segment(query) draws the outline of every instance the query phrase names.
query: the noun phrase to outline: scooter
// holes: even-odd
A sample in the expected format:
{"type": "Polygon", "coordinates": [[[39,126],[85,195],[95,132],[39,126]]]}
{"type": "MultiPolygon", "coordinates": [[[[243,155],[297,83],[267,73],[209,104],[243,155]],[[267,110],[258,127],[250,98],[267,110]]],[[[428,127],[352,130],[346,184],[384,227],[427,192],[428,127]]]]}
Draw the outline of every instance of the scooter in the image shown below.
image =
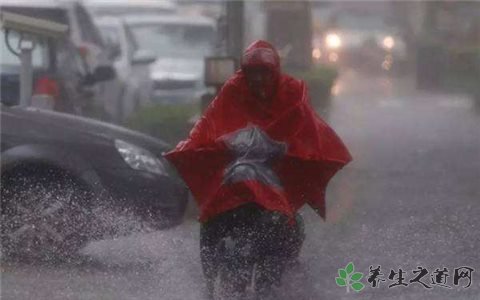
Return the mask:
{"type": "MultiPolygon", "coordinates": [[[[303,241],[304,234],[301,219],[299,215],[294,219],[282,213],[265,209],[253,199],[244,204],[217,216],[202,225],[201,236],[201,258],[209,293],[212,299],[260,299],[269,294],[273,285],[279,284],[283,273],[288,263],[297,258],[303,241]]],[[[235,157],[234,161],[227,167],[224,175],[223,182],[226,186],[240,183],[246,181],[257,181],[270,186],[281,188],[281,181],[272,169],[273,162],[286,153],[286,144],[270,139],[263,131],[256,127],[249,127],[228,135],[224,137],[225,143],[235,157]]],[[[238,195],[238,197],[255,197],[251,195],[238,195]]]]}
{"type": "Polygon", "coordinates": [[[299,214],[294,222],[290,222],[287,217],[279,213],[266,210],[254,203],[248,203],[211,221],[202,228],[203,247],[211,247],[210,256],[208,250],[202,248],[202,263],[207,264],[211,271],[206,274],[210,299],[241,299],[250,300],[267,298],[272,295],[273,286],[280,285],[283,272],[288,266],[296,261],[304,238],[303,222],[299,214]]]}

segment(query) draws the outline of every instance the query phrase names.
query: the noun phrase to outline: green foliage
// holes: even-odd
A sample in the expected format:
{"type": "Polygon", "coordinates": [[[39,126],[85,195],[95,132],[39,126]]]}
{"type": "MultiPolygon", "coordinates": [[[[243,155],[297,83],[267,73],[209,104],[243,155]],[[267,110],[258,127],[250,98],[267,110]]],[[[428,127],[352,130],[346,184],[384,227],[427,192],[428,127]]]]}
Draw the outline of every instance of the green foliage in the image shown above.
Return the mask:
{"type": "Polygon", "coordinates": [[[316,65],[309,70],[301,72],[292,72],[291,74],[295,77],[301,79],[305,81],[308,87],[310,93],[311,101],[313,105],[320,108],[324,108],[329,105],[331,93],[331,89],[335,81],[338,76],[337,70],[332,67],[324,65],[316,65]]]}
{"type": "MultiPolygon", "coordinates": [[[[478,77],[480,79],[480,47],[477,45],[467,45],[459,44],[451,45],[444,43],[429,41],[424,41],[419,46],[417,57],[418,62],[427,61],[429,64],[422,64],[423,69],[435,68],[438,79],[435,83],[435,87],[452,92],[471,93],[479,93],[478,77]],[[436,59],[429,59],[434,56],[436,59]]],[[[421,80],[425,77],[429,78],[429,71],[424,74],[422,69],[420,72],[421,80]]]]}
{"type": "Polygon", "coordinates": [[[453,90],[457,90],[469,92],[473,92],[477,91],[479,86],[478,82],[480,77],[480,47],[474,48],[457,48],[449,49],[448,63],[446,69],[446,73],[443,81],[444,85],[453,90]]]}
{"type": "Polygon", "coordinates": [[[127,127],[140,131],[147,134],[161,139],[173,145],[186,138],[192,125],[190,121],[196,115],[200,113],[200,104],[173,104],[169,105],[165,104],[157,104],[143,108],[129,118],[126,123],[127,127]]]}
{"type": "Polygon", "coordinates": [[[332,86],[334,82],[338,75],[338,73],[336,69],[332,67],[324,65],[317,65],[306,71],[293,74],[297,77],[307,82],[307,84],[312,84],[311,88],[315,88],[317,85],[332,86]]]}

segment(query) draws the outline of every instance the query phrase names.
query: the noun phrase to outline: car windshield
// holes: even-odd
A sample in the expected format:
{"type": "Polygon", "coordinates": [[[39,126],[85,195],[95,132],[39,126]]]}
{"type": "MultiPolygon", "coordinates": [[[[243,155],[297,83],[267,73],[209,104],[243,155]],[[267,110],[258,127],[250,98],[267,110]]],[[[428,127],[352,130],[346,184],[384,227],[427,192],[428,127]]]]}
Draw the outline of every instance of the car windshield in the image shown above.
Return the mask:
{"type": "Polygon", "coordinates": [[[189,57],[198,58],[211,54],[214,35],[214,31],[212,27],[208,26],[196,26],[184,24],[149,24],[135,25],[131,27],[131,31],[139,46],[139,48],[148,50],[154,52],[160,57],[189,57]]]}
{"type": "Polygon", "coordinates": [[[94,15],[99,16],[123,16],[143,14],[154,15],[164,14],[164,15],[172,13],[174,10],[167,7],[166,8],[158,7],[151,7],[129,6],[117,6],[113,5],[101,6],[96,7],[94,4],[90,9],[94,15]]]}
{"type": "MultiPolygon", "coordinates": [[[[7,41],[14,51],[19,52],[21,51],[18,49],[20,38],[18,33],[12,31],[8,33],[8,39],[5,38],[6,33],[3,29],[0,35],[0,61],[1,71],[3,74],[3,70],[18,67],[21,65],[19,57],[10,51],[7,45],[7,41]]],[[[35,45],[35,47],[32,53],[32,63],[34,67],[47,67],[49,63],[48,58],[48,53],[45,41],[38,41],[35,45]]]]}
{"type": "Polygon", "coordinates": [[[116,47],[121,51],[123,50],[120,45],[121,45],[121,41],[120,34],[118,27],[109,25],[99,25],[100,32],[104,41],[109,45],[116,47]]]}
{"type": "Polygon", "coordinates": [[[99,28],[102,35],[103,39],[113,43],[118,44],[120,43],[120,36],[118,28],[117,28],[114,26],[104,25],[100,25],[99,28]]]}

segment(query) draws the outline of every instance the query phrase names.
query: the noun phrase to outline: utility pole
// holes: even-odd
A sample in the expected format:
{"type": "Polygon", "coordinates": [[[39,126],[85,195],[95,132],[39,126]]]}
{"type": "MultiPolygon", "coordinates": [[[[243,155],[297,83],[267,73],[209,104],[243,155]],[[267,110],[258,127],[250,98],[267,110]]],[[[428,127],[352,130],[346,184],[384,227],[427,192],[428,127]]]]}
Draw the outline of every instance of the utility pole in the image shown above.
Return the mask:
{"type": "Polygon", "coordinates": [[[226,17],[227,37],[226,35],[227,43],[227,54],[233,57],[239,61],[241,57],[243,52],[244,42],[244,0],[232,0],[230,1],[226,1],[226,17]]]}
{"type": "MultiPolygon", "coordinates": [[[[241,58],[243,52],[244,40],[244,0],[227,0],[224,5],[225,11],[225,15],[219,18],[217,22],[219,33],[217,44],[217,55],[224,56],[228,56],[234,58],[237,66],[241,58]]],[[[218,85],[214,94],[209,92],[201,96],[201,110],[204,111],[205,109],[219,91],[222,85],[218,85]]]]}

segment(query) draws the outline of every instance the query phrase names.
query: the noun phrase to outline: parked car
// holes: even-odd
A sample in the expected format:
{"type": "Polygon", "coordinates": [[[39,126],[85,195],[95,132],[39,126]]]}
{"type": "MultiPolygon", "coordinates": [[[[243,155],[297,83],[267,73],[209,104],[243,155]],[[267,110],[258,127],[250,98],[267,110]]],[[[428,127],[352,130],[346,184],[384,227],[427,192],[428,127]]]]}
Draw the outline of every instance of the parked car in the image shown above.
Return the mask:
{"type": "Polygon", "coordinates": [[[387,24],[384,16],[356,9],[344,9],[333,10],[324,26],[323,33],[314,42],[313,58],[331,64],[350,67],[359,67],[368,70],[380,70],[391,71],[394,67],[402,65],[406,58],[406,47],[404,42],[395,28],[387,24]]]}
{"type": "Polygon", "coordinates": [[[122,99],[119,103],[118,114],[124,120],[142,106],[149,102],[149,91],[151,84],[148,65],[155,61],[156,57],[155,53],[140,49],[131,33],[120,18],[110,17],[95,18],[95,22],[100,30],[107,45],[111,48],[114,53],[114,66],[119,77],[125,84],[125,88],[122,99]]]}
{"type": "Polygon", "coordinates": [[[164,142],[124,128],[77,116],[33,108],[17,107],[8,107],[1,105],[1,210],[2,223],[1,234],[4,254],[19,253],[33,255],[61,255],[73,253],[91,239],[101,237],[97,231],[93,207],[103,202],[131,210],[157,228],[178,224],[182,219],[189,195],[188,190],[162,157],[162,153],[170,147],[164,142]]]}
{"type": "MultiPolygon", "coordinates": [[[[68,38],[50,39],[39,40],[32,52],[33,74],[33,94],[32,105],[39,107],[49,108],[58,111],[81,115],[90,115],[95,98],[93,87],[97,84],[112,79],[115,74],[113,69],[108,66],[98,66],[92,74],[80,55],[78,50],[68,38]]],[[[2,104],[13,105],[19,104],[20,92],[20,77],[21,63],[18,55],[19,34],[15,32],[2,29],[0,33],[0,70],[1,94],[2,104]]],[[[52,8],[47,11],[52,14],[58,13],[62,9],[52,8]]]]}
{"type": "Polygon", "coordinates": [[[116,17],[134,14],[156,15],[176,13],[177,5],[173,1],[165,0],[137,0],[133,1],[125,0],[82,0],[92,14],[97,17],[110,16],[114,16],[116,17]]]}
{"type": "Polygon", "coordinates": [[[124,20],[128,28],[132,33],[140,49],[147,50],[157,54],[157,60],[150,68],[150,79],[153,83],[150,98],[153,103],[181,103],[199,101],[206,90],[203,80],[204,72],[204,57],[212,55],[215,38],[215,23],[212,19],[200,16],[168,15],[170,16],[126,16],[124,20]]]}
{"type": "MultiPolygon", "coordinates": [[[[69,32],[68,37],[79,50],[82,57],[86,61],[87,70],[92,73],[98,66],[112,66],[111,54],[105,45],[98,29],[95,25],[89,13],[85,8],[81,1],[77,0],[2,0],[0,4],[0,10],[7,11],[33,17],[40,18],[65,24],[69,26],[69,32]]],[[[100,115],[105,119],[116,121],[115,110],[117,106],[118,99],[121,98],[123,90],[122,82],[115,78],[110,79],[94,86],[94,99],[98,108],[102,109],[105,113],[100,115]]],[[[94,117],[101,117],[97,115],[94,117]]]]}

